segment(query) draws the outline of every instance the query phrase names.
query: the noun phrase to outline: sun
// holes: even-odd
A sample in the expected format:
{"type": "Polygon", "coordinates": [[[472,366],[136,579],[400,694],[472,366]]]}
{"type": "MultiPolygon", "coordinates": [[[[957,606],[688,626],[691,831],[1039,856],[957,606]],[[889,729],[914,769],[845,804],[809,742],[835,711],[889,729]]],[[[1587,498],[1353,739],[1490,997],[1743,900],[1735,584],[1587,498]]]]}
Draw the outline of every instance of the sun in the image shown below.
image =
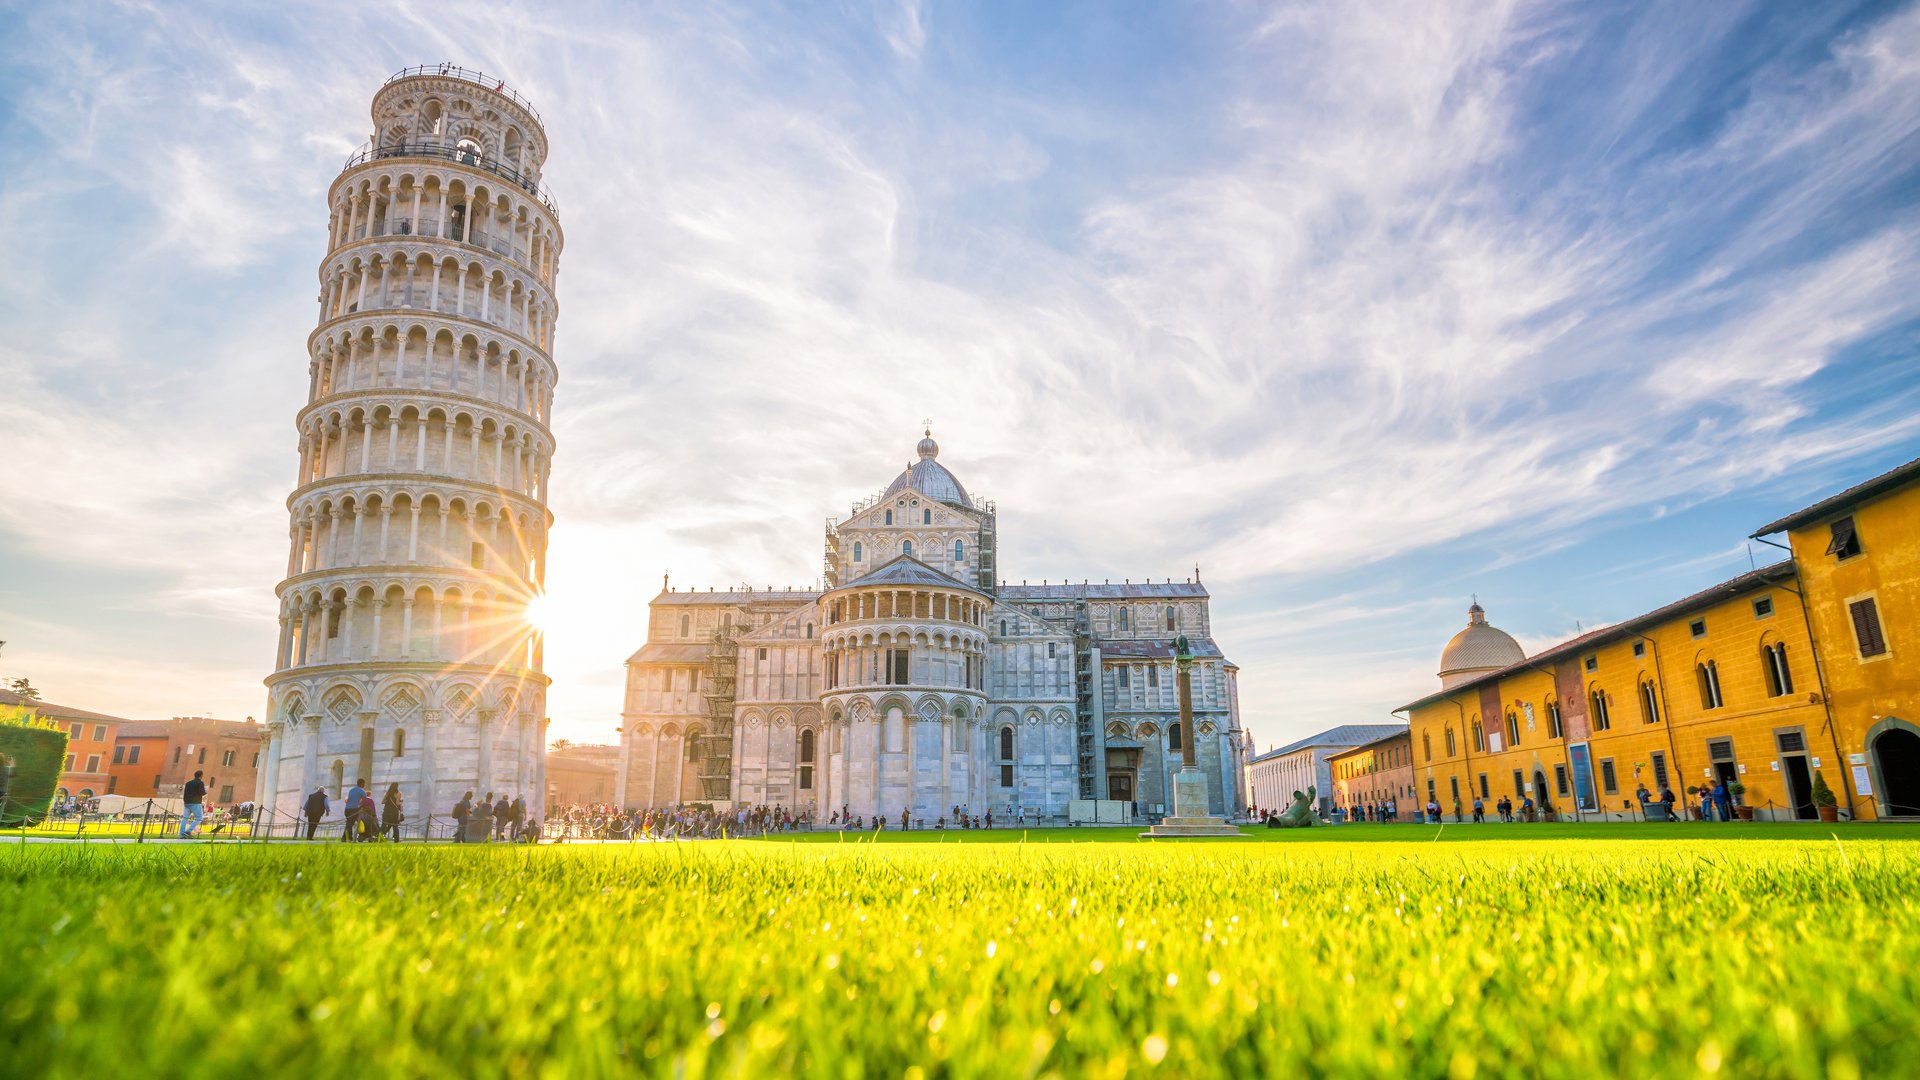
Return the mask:
{"type": "Polygon", "coordinates": [[[555,616],[555,605],[548,594],[536,593],[529,597],[525,609],[525,617],[529,625],[544,634],[551,629],[551,624],[555,616]]]}

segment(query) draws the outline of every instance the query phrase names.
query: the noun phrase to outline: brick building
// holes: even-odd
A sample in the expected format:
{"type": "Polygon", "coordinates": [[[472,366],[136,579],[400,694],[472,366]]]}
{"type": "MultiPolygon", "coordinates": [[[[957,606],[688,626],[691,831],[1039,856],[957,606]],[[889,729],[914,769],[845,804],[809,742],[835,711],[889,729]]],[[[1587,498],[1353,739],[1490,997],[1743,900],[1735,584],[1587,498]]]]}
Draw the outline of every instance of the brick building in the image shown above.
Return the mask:
{"type": "Polygon", "coordinates": [[[616,745],[580,745],[549,750],[547,757],[547,806],[552,807],[614,803],[620,748],[616,745]]]}
{"type": "Polygon", "coordinates": [[[262,727],[253,720],[231,721],[200,717],[176,717],[164,721],[123,723],[113,750],[111,768],[115,793],[135,797],[180,797],[196,769],[202,771],[210,804],[223,806],[255,799],[262,727]]]}

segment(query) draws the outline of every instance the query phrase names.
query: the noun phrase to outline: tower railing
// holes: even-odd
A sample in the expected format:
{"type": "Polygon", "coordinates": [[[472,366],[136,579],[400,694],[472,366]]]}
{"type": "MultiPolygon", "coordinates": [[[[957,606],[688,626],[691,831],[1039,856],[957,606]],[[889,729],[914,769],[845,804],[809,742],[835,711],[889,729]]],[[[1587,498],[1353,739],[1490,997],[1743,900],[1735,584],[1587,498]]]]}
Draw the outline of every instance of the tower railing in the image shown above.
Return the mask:
{"type": "Polygon", "coordinates": [[[504,79],[477,70],[469,69],[448,62],[434,65],[423,65],[404,68],[390,77],[383,86],[405,78],[424,76],[436,76],[456,79],[474,84],[507,98],[523,109],[537,122],[544,123],[538,111],[530,102],[506,85],[504,79]]]}
{"type": "Polygon", "coordinates": [[[398,158],[424,158],[447,161],[481,170],[500,177],[534,196],[554,214],[558,215],[557,205],[544,185],[511,164],[493,156],[432,141],[417,140],[376,144],[370,140],[355,150],[342,167],[343,172],[368,161],[398,158]]]}

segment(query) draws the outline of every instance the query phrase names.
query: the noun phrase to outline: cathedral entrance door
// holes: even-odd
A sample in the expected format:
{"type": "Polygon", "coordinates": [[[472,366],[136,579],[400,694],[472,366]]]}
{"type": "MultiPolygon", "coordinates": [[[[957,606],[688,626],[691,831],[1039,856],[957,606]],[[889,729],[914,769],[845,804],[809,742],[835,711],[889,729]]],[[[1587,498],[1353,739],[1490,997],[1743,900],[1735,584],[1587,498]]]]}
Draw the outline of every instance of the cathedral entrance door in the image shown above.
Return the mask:
{"type": "Polygon", "coordinates": [[[1108,772],[1108,799],[1114,801],[1131,802],[1135,796],[1135,776],[1130,770],[1123,772],[1108,772]]]}

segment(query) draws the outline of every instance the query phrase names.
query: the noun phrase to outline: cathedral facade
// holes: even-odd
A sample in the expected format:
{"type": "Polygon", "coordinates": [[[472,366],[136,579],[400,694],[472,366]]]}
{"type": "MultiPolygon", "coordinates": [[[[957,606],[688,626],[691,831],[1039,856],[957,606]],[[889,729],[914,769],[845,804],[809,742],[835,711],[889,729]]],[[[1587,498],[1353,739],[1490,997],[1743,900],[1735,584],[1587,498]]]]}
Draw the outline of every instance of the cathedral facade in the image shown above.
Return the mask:
{"type": "Polygon", "coordinates": [[[1181,761],[1181,739],[1193,737],[1213,813],[1232,814],[1245,805],[1236,670],[1211,638],[1208,594],[1200,581],[1010,584],[997,579],[997,509],[972,495],[939,460],[930,432],[917,446],[917,459],[881,492],[826,526],[822,587],[804,590],[662,591],[651,603],[647,643],[628,660],[617,800],[629,807],[768,805],[813,812],[823,822],[835,811],[896,820],[904,810],[928,824],[954,811],[1062,819],[1076,800],[1115,800],[1147,819],[1171,810],[1171,778],[1181,761]],[[1193,645],[1193,733],[1181,731],[1171,639],[1184,633],[1193,645]]]}

